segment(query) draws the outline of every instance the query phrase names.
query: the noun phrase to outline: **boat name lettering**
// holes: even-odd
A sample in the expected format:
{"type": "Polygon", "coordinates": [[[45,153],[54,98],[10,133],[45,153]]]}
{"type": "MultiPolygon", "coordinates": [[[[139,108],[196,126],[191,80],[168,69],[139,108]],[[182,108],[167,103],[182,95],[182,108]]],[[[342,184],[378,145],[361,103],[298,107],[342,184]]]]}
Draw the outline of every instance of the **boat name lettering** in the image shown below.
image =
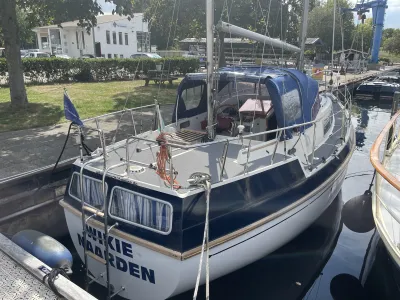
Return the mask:
{"type": "MultiPolygon", "coordinates": [[[[149,282],[155,284],[155,274],[154,270],[138,265],[131,261],[125,259],[117,255],[110,253],[112,251],[121,254],[121,255],[129,258],[133,258],[132,249],[132,245],[113,237],[109,236],[108,238],[109,254],[109,264],[120,271],[128,273],[132,276],[149,282]]],[[[106,258],[105,250],[104,250],[99,246],[103,244],[103,240],[105,240],[104,233],[101,232],[87,225],[87,251],[91,252],[95,255],[102,259],[106,258]]],[[[77,236],[79,245],[82,247],[84,246],[83,237],[78,232],[77,236]]]]}

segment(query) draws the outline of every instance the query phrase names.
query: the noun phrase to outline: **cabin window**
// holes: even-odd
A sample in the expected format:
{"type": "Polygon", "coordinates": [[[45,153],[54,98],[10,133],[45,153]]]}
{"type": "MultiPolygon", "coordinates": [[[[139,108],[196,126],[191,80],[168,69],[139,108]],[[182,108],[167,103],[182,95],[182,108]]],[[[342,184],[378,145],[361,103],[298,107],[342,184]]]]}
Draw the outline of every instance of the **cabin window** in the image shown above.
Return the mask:
{"type": "Polygon", "coordinates": [[[202,97],[205,87],[204,85],[201,85],[190,88],[189,88],[183,91],[181,96],[185,104],[187,110],[193,109],[198,107],[201,101],[202,97]]]}
{"type": "Polygon", "coordinates": [[[321,106],[321,97],[318,95],[317,95],[314,103],[312,109],[312,120],[315,120],[317,116],[321,106]]]}
{"type": "MultiPolygon", "coordinates": [[[[96,208],[102,208],[104,203],[103,191],[102,186],[102,181],[93,178],[85,175],[84,174],[83,179],[84,187],[83,185],[84,195],[84,199],[85,203],[96,208]]],[[[80,178],[80,174],[74,173],[72,177],[71,183],[69,189],[69,195],[76,200],[81,201],[81,193],[80,178]]],[[[106,182],[106,192],[108,187],[106,182]]]]}
{"type": "Polygon", "coordinates": [[[172,228],[172,221],[173,209],[171,204],[167,202],[127,190],[119,187],[114,187],[111,194],[111,203],[109,211],[111,216],[115,219],[140,227],[166,235],[170,233],[172,228]]]}
{"type": "Polygon", "coordinates": [[[294,122],[302,116],[302,110],[300,101],[300,97],[299,93],[297,89],[288,92],[282,95],[282,107],[285,123],[288,122],[294,122]]]}

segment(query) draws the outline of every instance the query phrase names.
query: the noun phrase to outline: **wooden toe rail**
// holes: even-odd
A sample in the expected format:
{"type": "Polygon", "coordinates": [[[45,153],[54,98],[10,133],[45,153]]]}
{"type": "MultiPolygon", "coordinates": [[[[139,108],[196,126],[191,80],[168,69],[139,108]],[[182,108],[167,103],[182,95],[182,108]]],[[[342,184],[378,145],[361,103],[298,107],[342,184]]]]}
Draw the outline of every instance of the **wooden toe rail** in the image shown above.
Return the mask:
{"type": "Polygon", "coordinates": [[[400,181],[384,167],[379,158],[379,151],[383,142],[386,141],[386,138],[395,122],[400,115],[400,109],[391,119],[386,125],[372,146],[370,153],[370,160],[373,166],[380,175],[399,191],[400,191],[400,181]]]}

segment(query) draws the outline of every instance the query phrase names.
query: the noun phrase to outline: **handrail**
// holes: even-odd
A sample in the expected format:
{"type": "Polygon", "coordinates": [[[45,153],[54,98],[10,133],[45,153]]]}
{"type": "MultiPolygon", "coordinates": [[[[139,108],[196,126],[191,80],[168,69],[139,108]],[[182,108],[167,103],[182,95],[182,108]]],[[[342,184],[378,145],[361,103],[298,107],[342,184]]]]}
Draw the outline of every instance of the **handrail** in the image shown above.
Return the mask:
{"type": "Polygon", "coordinates": [[[146,105],[138,107],[127,109],[122,110],[105,114],[98,116],[82,120],[83,122],[84,123],[90,121],[96,120],[96,119],[113,115],[124,112],[131,111],[135,111],[140,110],[146,108],[150,108],[155,106],[155,104],[148,104],[150,105],[146,105]]]}
{"type": "MultiPolygon", "coordinates": [[[[169,142],[168,145],[172,147],[187,150],[198,148],[202,148],[207,147],[211,145],[227,142],[236,141],[241,139],[240,135],[235,137],[225,138],[220,140],[210,141],[212,142],[201,143],[190,145],[186,145],[176,144],[169,142]]],[[[285,130],[302,127],[315,124],[315,123],[319,122],[323,119],[322,118],[316,119],[312,121],[299,124],[295,124],[290,126],[284,127],[257,133],[249,134],[242,137],[247,139],[250,138],[264,135],[272,133],[276,133],[281,132],[285,130]]],[[[135,139],[151,143],[157,143],[157,141],[135,136],[135,139]]],[[[342,113],[342,110],[337,112],[329,116],[332,117],[339,113],[342,113]]],[[[131,136],[133,135],[128,135],[131,136]]]]}
{"type": "Polygon", "coordinates": [[[391,128],[396,120],[400,115],[400,109],[386,125],[379,135],[374,143],[371,148],[370,155],[370,160],[373,166],[378,173],[394,187],[400,192],[400,181],[386,169],[379,159],[379,151],[383,141],[386,136],[389,132],[391,128]]]}

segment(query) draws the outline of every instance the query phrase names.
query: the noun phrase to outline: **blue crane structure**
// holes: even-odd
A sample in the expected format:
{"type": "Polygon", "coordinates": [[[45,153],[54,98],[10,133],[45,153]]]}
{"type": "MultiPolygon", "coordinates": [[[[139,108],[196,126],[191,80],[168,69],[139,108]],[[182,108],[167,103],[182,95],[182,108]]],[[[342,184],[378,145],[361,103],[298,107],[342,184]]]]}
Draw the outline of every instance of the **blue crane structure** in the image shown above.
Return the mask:
{"type": "Polygon", "coordinates": [[[378,63],[380,46],[381,44],[383,30],[384,24],[385,11],[387,7],[387,0],[370,0],[372,1],[359,0],[355,7],[351,9],[342,9],[345,11],[353,11],[357,13],[363,24],[366,17],[365,18],[365,13],[372,9],[373,29],[373,36],[371,52],[371,56],[370,63],[378,63]]]}

